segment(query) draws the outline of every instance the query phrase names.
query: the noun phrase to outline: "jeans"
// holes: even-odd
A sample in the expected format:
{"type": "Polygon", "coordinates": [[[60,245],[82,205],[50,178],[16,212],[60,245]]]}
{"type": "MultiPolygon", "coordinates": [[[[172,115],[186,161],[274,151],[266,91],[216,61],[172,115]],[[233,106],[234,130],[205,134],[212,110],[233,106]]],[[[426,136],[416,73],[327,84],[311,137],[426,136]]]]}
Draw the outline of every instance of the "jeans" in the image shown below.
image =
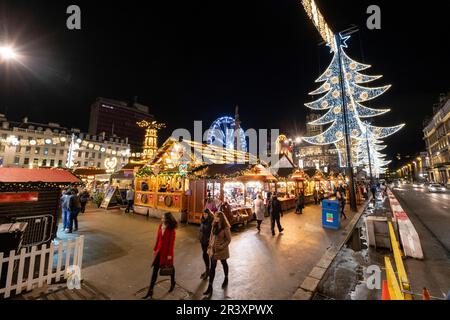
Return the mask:
{"type": "Polygon", "coordinates": [[[81,202],[81,213],[85,213],[85,210],[87,202],[81,202]]]}
{"type": "Polygon", "coordinates": [[[68,227],[69,231],[72,231],[74,226],[75,229],[78,229],[78,219],[77,219],[80,209],[76,209],[72,211],[68,211],[70,212],[69,226],[68,227]]]}
{"type": "MultiPolygon", "coordinates": [[[[211,265],[209,277],[209,283],[212,287],[213,282],[214,282],[216,266],[217,266],[217,260],[215,259],[211,259],[211,265]]],[[[222,264],[225,278],[228,278],[228,272],[229,268],[227,262],[227,260],[220,260],[222,264]]]]}
{"type": "Polygon", "coordinates": [[[275,224],[276,222],[279,232],[282,232],[283,228],[281,226],[280,219],[280,215],[276,216],[271,216],[271,228],[273,236],[275,233],[275,224]]]}
{"type": "Polygon", "coordinates": [[[64,209],[63,207],[62,212],[62,217],[63,229],[69,229],[70,219],[70,211],[68,209],[64,209]]]}
{"type": "Polygon", "coordinates": [[[133,209],[134,200],[127,200],[127,207],[125,211],[127,213],[131,212],[129,211],[131,210],[135,211],[133,209]]]}
{"type": "Polygon", "coordinates": [[[208,248],[208,244],[205,244],[201,243],[202,251],[202,256],[205,266],[205,267],[208,272],[210,265],[210,258],[207,252],[208,248]]]}
{"type": "Polygon", "coordinates": [[[261,228],[262,220],[257,220],[257,229],[260,230],[261,228]]]}

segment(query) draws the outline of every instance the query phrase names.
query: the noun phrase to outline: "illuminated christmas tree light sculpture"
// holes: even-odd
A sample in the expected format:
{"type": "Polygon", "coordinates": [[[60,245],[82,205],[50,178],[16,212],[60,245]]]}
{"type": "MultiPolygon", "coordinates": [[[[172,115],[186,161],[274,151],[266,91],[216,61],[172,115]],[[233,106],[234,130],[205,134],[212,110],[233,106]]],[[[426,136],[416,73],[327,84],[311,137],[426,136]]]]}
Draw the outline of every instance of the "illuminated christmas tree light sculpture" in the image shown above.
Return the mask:
{"type": "Polygon", "coordinates": [[[328,129],[318,135],[303,139],[311,144],[322,145],[334,144],[338,150],[341,167],[346,166],[345,120],[344,108],[346,108],[347,122],[352,165],[357,165],[360,161],[358,152],[366,138],[366,132],[370,137],[371,141],[385,138],[393,134],[402,128],[403,124],[391,127],[383,127],[373,126],[362,121],[362,119],[381,115],[391,110],[387,109],[375,109],[366,107],[362,104],[379,96],[388,90],[391,86],[369,87],[361,85],[381,78],[381,76],[373,76],[360,73],[360,71],[368,69],[370,65],[360,63],[350,58],[342,48],[347,48],[346,42],[350,36],[343,37],[339,34],[336,40],[338,52],[334,52],[332,60],[329,66],[315,82],[323,82],[321,86],[309,94],[314,95],[325,94],[318,99],[304,105],[313,110],[327,111],[324,115],[315,121],[310,122],[311,125],[322,125],[331,124],[328,129]],[[345,94],[344,100],[341,94],[345,94]]]}

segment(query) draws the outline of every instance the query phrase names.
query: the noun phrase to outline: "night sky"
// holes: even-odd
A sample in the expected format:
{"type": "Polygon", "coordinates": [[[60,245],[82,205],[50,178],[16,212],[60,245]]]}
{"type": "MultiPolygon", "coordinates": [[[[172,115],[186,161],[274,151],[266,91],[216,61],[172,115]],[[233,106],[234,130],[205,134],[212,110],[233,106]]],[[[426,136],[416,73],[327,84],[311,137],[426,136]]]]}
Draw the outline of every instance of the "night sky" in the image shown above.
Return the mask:
{"type": "MultiPolygon", "coordinates": [[[[0,2],[0,40],[14,42],[24,56],[23,65],[0,65],[0,113],[6,113],[10,120],[19,120],[26,116],[33,122],[58,122],[63,125],[87,130],[90,104],[99,96],[129,101],[138,95],[138,102],[151,106],[151,113],[169,126],[162,134],[162,141],[176,128],[193,129],[193,120],[203,120],[205,129],[218,116],[234,114],[234,105],[239,104],[243,128],[280,128],[282,132],[294,136],[303,132],[307,110],[303,103],[311,100],[307,93],[317,88],[315,80],[326,68],[331,58],[328,48],[319,45],[320,39],[298,0],[154,1],[46,1],[13,0],[0,2]],[[66,27],[66,7],[71,4],[80,5],[82,13],[82,31],[69,31],[66,27]]],[[[387,139],[389,156],[411,154],[426,149],[422,140],[422,120],[430,115],[440,93],[450,90],[449,43],[449,1],[429,1],[420,3],[401,1],[380,1],[316,0],[333,30],[343,30],[354,24],[361,28],[348,43],[347,53],[354,59],[374,66],[366,73],[385,75],[373,85],[393,84],[392,88],[381,97],[370,102],[369,107],[392,108],[391,113],[373,118],[374,124],[388,126],[406,122],[406,127],[394,136],[387,139]],[[382,29],[373,31],[366,28],[366,8],[372,4],[380,5],[382,13],[382,29]]]]}

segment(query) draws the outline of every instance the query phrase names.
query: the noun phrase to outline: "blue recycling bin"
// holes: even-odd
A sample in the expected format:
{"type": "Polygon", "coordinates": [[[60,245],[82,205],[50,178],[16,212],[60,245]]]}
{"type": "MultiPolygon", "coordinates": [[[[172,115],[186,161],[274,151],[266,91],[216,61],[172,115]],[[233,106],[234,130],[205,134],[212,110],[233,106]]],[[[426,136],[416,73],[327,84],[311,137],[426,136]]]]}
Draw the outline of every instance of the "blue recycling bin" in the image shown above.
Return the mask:
{"type": "Polygon", "coordinates": [[[340,228],[340,204],[338,200],[323,200],[322,203],[322,226],[325,228],[335,229],[336,230],[340,228]]]}

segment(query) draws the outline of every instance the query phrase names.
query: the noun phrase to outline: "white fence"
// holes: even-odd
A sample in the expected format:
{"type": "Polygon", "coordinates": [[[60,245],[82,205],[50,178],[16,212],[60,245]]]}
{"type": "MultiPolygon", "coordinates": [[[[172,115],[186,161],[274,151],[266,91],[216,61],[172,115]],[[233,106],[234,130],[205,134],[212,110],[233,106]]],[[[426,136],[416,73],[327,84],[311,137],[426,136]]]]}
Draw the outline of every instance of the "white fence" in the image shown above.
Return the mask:
{"type": "Polygon", "coordinates": [[[18,255],[13,249],[8,257],[4,257],[4,253],[0,251],[0,280],[2,280],[2,274],[7,276],[5,285],[0,282],[0,298],[9,298],[14,289],[16,294],[20,294],[23,290],[30,291],[36,286],[41,287],[46,283],[50,285],[54,279],[56,283],[62,279],[67,279],[67,271],[70,266],[76,266],[81,270],[83,254],[84,236],[80,236],[73,241],[70,240],[56,244],[52,242],[48,248],[44,245],[38,250],[37,246],[31,247],[31,250],[23,247],[18,255]],[[7,272],[2,272],[2,268],[6,268],[7,272]],[[29,269],[27,273],[25,269],[29,269]]]}

